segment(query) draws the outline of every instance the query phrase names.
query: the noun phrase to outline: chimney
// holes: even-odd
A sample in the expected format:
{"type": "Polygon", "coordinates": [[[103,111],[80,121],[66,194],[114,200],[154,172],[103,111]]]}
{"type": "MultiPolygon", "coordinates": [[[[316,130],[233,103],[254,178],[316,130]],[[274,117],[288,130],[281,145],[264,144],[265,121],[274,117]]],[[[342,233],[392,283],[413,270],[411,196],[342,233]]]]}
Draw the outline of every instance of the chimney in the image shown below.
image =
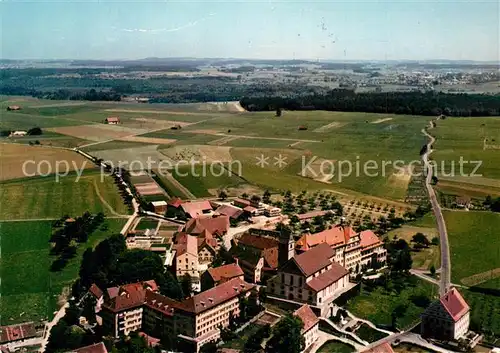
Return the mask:
{"type": "Polygon", "coordinates": [[[235,264],[239,266],[239,260],[236,256],[235,258],[234,256],[235,264]]]}

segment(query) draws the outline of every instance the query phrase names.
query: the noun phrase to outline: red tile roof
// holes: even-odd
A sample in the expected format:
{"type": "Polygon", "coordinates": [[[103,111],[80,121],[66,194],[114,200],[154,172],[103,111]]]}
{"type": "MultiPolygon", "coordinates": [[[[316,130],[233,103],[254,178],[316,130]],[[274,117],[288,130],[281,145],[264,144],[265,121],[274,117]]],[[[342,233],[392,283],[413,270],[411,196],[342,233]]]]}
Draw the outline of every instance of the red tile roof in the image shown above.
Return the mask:
{"type": "Polygon", "coordinates": [[[277,248],[279,244],[278,240],[268,237],[261,236],[245,233],[237,240],[238,244],[244,245],[250,247],[261,250],[273,248],[277,248]]]}
{"type": "Polygon", "coordinates": [[[151,347],[155,347],[159,345],[161,340],[152,336],[150,336],[143,332],[139,332],[139,336],[143,337],[146,341],[148,346],[151,347]]]}
{"type": "Polygon", "coordinates": [[[238,264],[233,263],[213,268],[209,268],[208,273],[214,282],[221,282],[226,281],[233,278],[243,276],[244,272],[243,271],[238,264]]]}
{"type": "Polygon", "coordinates": [[[176,239],[178,243],[174,245],[174,249],[176,250],[176,256],[180,256],[186,253],[188,253],[195,256],[198,256],[198,240],[196,236],[185,234],[183,233],[181,236],[176,239]]]}
{"type": "Polygon", "coordinates": [[[278,268],[278,248],[276,247],[272,247],[274,248],[270,248],[262,250],[262,256],[267,264],[270,268],[274,269],[278,268]]]}
{"type": "Polygon", "coordinates": [[[332,268],[319,275],[308,282],[307,281],[307,285],[312,289],[317,292],[321,290],[338,281],[349,274],[349,271],[340,265],[332,261],[332,268]]]}
{"type": "Polygon", "coordinates": [[[174,300],[170,298],[154,292],[147,292],[145,298],[144,302],[146,306],[169,316],[172,316],[176,308],[179,306],[180,302],[174,300]]]}
{"type": "Polygon", "coordinates": [[[309,305],[305,304],[294,312],[293,315],[299,317],[303,323],[304,325],[302,332],[304,333],[308,331],[317,324],[319,323],[319,319],[314,313],[310,307],[309,305]]]}
{"type": "Polygon", "coordinates": [[[89,291],[94,297],[98,299],[102,297],[103,293],[103,292],[96,284],[92,284],[89,290],[89,291]]]}
{"type": "Polygon", "coordinates": [[[250,200],[248,200],[240,198],[236,198],[233,202],[235,204],[239,204],[249,206],[251,204],[250,200]]]}
{"type": "Polygon", "coordinates": [[[74,353],[72,352],[81,353],[108,353],[108,352],[103,342],[100,342],[92,345],[86,346],[69,351],[69,352],[74,353]]]}
{"type": "Polygon", "coordinates": [[[307,277],[326,267],[333,262],[330,259],[334,257],[335,253],[333,249],[329,245],[325,243],[321,243],[313,248],[301,254],[296,256],[292,259],[298,266],[305,276],[307,277]]]}
{"type": "Polygon", "coordinates": [[[394,351],[389,343],[385,342],[381,344],[364,351],[361,352],[363,353],[394,353],[394,351]]]}
{"type": "Polygon", "coordinates": [[[172,206],[176,208],[178,208],[180,205],[184,203],[180,198],[172,198],[172,199],[168,201],[167,205],[172,206]]]}
{"type": "Polygon", "coordinates": [[[215,210],[220,214],[225,215],[233,219],[237,219],[238,218],[243,214],[243,210],[240,208],[234,206],[228,205],[222,205],[215,210]]]}
{"type": "Polygon", "coordinates": [[[326,243],[332,247],[343,244],[347,244],[350,238],[356,235],[355,231],[350,227],[337,226],[330,229],[325,230],[321,232],[313,234],[307,234],[301,237],[297,242],[297,248],[301,250],[307,250],[317,245],[322,243],[326,243]]]}
{"type": "Polygon", "coordinates": [[[382,244],[382,243],[375,233],[374,233],[370,230],[365,230],[360,233],[360,246],[364,248],[372,247],[373,246],[382,244]]]}
{"type": "Polygon", "coordinates": [[[464,315],[470,310],[469,306],[465,301],[460,293],[454,288],[453,288],[440,298],[440,302],[456,323],[463,315],[464,315]]]}
{"type": "Polygon", "coordinates": [[[242,294],[247,292],[255,286],[238,278],[234,278],[226,282],[208,290],[200,293],[181,302],[178,307],[185,311],[197,314],[210,309],[227,301],[235,298],[242,294]]]}
{"type": "Polygon", "coordinates": [[[186,214],[187,213],[191,218],[195,218],[203,214],[204,211],[208,211],[212,210],[212,207],[209,201],[205,200],[201,201],[195,201],[182,203],[180,206],[186,214]]]}
{"type": "Polygon", "coordinates": [[[247,212],[251,213],[256,211],[258,209],[252,206],[247,206],[242,209],[246,212],[247,212]]]}
{"type": "Polygon", "coordinates": [[[224,215],[220,216],[214,216],[216,217],[209,216],[194,218],[189,220],[184,227],[184,231],[188,233],[197,235],[202,233],[206,228],[211,234],[221,235],[225,234],[229,230],[230,224],[229,217],[224,215]]]}
{"type": "Polygon", "coordinates": [[[218,246],[217,241],[213,236],[211,232],[206,229],[205,229],[198,235],[198,239],[201,239],[214,248],[218,246]]]}
{"type": "Polygon", "coordinates": [[[2,326],[0,328],[0,343],[5,343],[24,339],[34,337],[36,336],[36,331],[34,323],[30,322],[29,323],[17,324],[18,325],[2,326]]]}
{"type": "Polygon", "coordinates": [[[118,312],[129,309],[141,306],[143,304],[145,297],[147,291],[153,291],[158,289],[158,288],[154,280],[141,282],[123,285],[118,287],[112,287],[107,289],[107,295],[104,300],[102,307],[114,312],[118,312]]]}

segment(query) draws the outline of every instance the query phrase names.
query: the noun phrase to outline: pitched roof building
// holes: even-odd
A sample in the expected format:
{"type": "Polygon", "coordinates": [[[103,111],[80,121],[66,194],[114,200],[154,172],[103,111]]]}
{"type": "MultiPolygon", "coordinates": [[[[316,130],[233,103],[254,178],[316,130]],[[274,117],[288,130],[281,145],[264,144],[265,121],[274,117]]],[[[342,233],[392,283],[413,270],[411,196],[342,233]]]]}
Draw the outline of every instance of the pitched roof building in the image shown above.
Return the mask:
{"type": "Polygon", "coordinates": [[[335,252],[327,243],[323,243],[303,253],[295,256],[278,269],[278,274],[272,278],[267,283],[267,290],[270,296],[280,299],[306,303],[320,309],[321,311],[348,288],[349,282],[349,271],[334,261],[335,252]]]}
{"type": "Polygon", "coordinates": [[[67,353],[71,352],[72,353],[108,353],[108,352],[103,342],[98,342],[100,343],[97,343],[68,351],[67,353]]]}
{"type": "Polygon", "coordinates": [[[184,232],[194,235],[199,235],[205,230],[209,231],[211,234],[221,236],[227,233],[230,227],[229,217],[225,215],[221,215],[219,216],[203,216],[196,218],[192,218],[186,223],[184,228],[184,232]]]}
{"type": "Polygon", "coordinates": [[[328,244],[331,248],[335,250],[335,261],[354,273],[361,271],[364,268],[374,265],[375,261],[379,263],[385,263],[387,253],[382,242],[371,230],[368,230],[357,233],[349,226],[343,226],[339,225],[318,233],[303,235],[296,243],[296,248],[298,252],[306,251],[320,244],[328,244]]]}
{"type": "Polygon", "coordinates": [[[213,268],[209,268],[202,276],[202,291],[228,281],[234,278],[240,278],[242,281],[244,278],[244,273],[240,266],[236,263],[233,263],[213,268]]]}
{"type": "Polygon", "coordinates": [[[180,207],[184,213],[185,217],[188,218],[196,218],[200,216],[205,215],[209,213],[213,210],[212,206],[209,201],[205,200],[201,200],[203,201],[195,201],[185,202],[180,205],[180,207]]]}
{"type": "Polygon", "coordinates": [[[421,317],[421,332],[422,336],[450,340],[457,340],[465,335],[468,331],[470,318],[470,308],[458,290],[453,288],[431,304],[424,312],[421,317]]]}
{"type": "Polygon", "coordinates": [[[264,277],[268,277],[275,274],[275,272],[278,266],[279,246],[278,240],[270,237],[255,235],[257,234],[244,233],[237,241],[236,246],[233,246],[230,251],[234,259],[237,259],[240,266],[244,272],[246,280],[251,282],[258,283],[264,280],[264,277]]]}
{"type": "MultiPolygon", "coordinates": [[[[147,334],[154,337],[161,337],[166,333],[178,335],[178,337],[193,344],[196,352],[204,343],[216,340],[220,337],[219,326],[228,327],[230,315],[239,316],[239,302],[241,297],[248,296],[254,285],[245,282],[239,278],[232,278],[226,282],[182,301],[177,301],[150,290],[145,292],[141,302],[137,301],[136,311],[118,312],[110,312],[109,315],[103,317],[103,327],[107,329],[112,326],[114,322],[118,322],[117,326],[121,328],[125,319],[130,319],[137,323],[132,329],[125,332],[121,329],[110,332],[116,337],[134,331],[142,330],[147,334]]],[[[139,287],[136,283],[131,287],[139,287]]]]}
{"type": "Polygon", "coordinates": [[[318,338],[319,322],[319,318],[314,313],[311,309],[309,305],[305,304],[294,312],[293,315],[301,319],[304,326],[301,332],[304,337],[305,341],[305,347],[303,351],[306,351],[318,338]]]}

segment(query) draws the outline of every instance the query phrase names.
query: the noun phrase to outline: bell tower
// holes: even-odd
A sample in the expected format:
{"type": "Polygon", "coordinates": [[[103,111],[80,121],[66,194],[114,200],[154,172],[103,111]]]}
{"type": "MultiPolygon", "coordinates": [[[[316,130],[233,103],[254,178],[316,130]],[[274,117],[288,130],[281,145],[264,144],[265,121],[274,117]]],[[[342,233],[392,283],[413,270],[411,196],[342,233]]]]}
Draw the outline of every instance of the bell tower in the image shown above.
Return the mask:
{"type": "Polygon", "coordinates": [[[278,254],[278,265],[281,266],[289,260],[295,255],[295,241],[292,232],[281,231],[279,239],[278,254]]]}

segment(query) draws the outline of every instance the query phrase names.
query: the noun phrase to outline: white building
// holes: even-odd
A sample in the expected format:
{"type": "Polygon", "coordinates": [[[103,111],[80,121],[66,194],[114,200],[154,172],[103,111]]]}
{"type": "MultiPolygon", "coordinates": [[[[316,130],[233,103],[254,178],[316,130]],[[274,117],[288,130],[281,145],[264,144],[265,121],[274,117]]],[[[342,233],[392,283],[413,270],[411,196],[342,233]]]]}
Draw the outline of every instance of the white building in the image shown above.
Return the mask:
{"type": "Polygon", "coordinates": [[[334,261],[335,252],[327,243],[323,243],[307,251],[290,259],[282,266],[278,270],[278,274],[272,278],[267,283],[267,290],[270,296],[287,300],[305,303],[316,307],[323,311],[328,305],[348,288],[349,284],[349,271],[334,261]]]}
{"type": "Polygon", "coordinates": [[[457,340],[462,337],[468,332],[469,324],[470,309],[460,293],[454,287],[438,300],[431,304],[422,315],[421,332],[422,336],[446,340],[457,340]]]}

